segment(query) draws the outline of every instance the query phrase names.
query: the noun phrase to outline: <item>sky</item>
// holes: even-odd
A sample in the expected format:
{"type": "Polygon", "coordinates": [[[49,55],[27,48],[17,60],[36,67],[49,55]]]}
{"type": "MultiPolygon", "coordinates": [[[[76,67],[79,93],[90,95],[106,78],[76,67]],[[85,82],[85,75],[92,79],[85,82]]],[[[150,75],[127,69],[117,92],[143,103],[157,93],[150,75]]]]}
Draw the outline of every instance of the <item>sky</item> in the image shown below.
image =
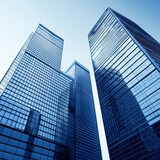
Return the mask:
{"type": "Polygon", "coordinates": [[[92,84],[95,101],[95,106],[97,114],[98,124],[100,135],[100,139],[102,148],[103,160],[109,159],[105,139],[104,132],[100,110],[96,88],[91,61],[88,40],[87,36],[89,32],[95,24],[107,7],[110,7],[115,10],[137,23],[141,27],[159,42],[160,42],[160,0],[0,0],[0,80],[2,78],[31,32],[34,32],[39,23],[42,24],[62,38],[64,39],[64,43],[62,63],[61,69],[64,71],[74,60],[77,60],[89,69],[91,73],[92,84]]]}

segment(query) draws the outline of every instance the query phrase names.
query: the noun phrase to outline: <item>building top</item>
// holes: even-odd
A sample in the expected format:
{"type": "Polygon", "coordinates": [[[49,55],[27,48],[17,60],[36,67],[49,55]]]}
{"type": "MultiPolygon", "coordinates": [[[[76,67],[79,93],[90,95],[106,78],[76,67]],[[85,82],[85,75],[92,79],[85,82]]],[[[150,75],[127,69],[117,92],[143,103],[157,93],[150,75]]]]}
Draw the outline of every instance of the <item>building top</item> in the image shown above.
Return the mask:
{"type": "Polygon", "coordinates": [[[41,28],[43,30],[47,31],[48,34],[53,35],[60,39],[60,40],[65,41],[63,39],[51,31],[47,28],[41,24],[39,24],[37,28],[41,28]]]}
{"type": "Polygon", "coordinates": [[[116,11],[109,7],[104,11],[104,12],[100,18],[98,20],[94,26],[89,33],[88,36],[93,32],[96,32],[97,30],[102,24],[105,19],[106,12],[108,11],[113,13],[123,24],[129,31],[131,29],[126,25],[131,25],[129,26],[135,29],[137,29],[142,33],[151,38],[152,42],[153,40],[154,42],[159,44],[159,42],[158,42],[151,36],[139,26],[134,22],[123,15],[122,15],[116,11]]]}
{"type": "Polygon", "coordinates": [[[134,22],[126,17],[117,12],[112,9],[111,10],[113,13],[118,19],[127,31],[129,32],[130,36],[134,37],[134,38],[137,42],[135,43],[139,43],[141,47],[145,50],[145,53],[149,54],[149,55],[154,61],[154,62],[151,60],[154,64],[156,62],[155,66],[159,68],[160,64],[160,43],[158,42],[150,35],[134,22]],[[157,65],[158,64],[158,67],[157,65]]]}
{"type": "Polygon", "coordinates": [[[155,43],[158,43],[154,38],[145,31],[138,25],[134,22],[123,15],[112,9],[110,9],[115,15],[115,16],[119,18],[119,19],[123,24],[130,32],[132,26],[132,29],[139,31],[140,33],[145,35],[149,38],[151,38],[149,39],[155,43]]]}
{"type": "Polygon", "coordinates": [[[72,67],[78,65],[79,66],[89,73],[89,70],[83,65],[77,61],[75,60],[66,70],[65,72],[67,73],[72,67]]]}
{"type": "Polygon", "coordinates": [[[89,37],[93,32],[96,32],[103,22],[105,16],[107,11],[111,9],[111,8],[108,7],[104,12],[100,18],[98,20],[94,26],[88,34],[89,37]]]}
{"type": "Polygon", "coordinates": [[[109,14],[110,14],[121,24],[122,28],[124,28],[127,32],[141,48],[148,55],[149,53],[149,57],[153,57],[151,59],[151,61],[156,64],[154,65],[159,68],[158,66],[160,66],[160,43],[158,42],[151,36],[139,26],[136,23],[129,19],[117,12],[110,8],[107,8],[105,11],[94,26],[91,30],[88,35],[88,37],[92,36],[92,34],[94,35],[97,31],[101,27],[105,24],[105,21],[109,14]],[[154,61],[152,61],[153,58],[154,61]]]}

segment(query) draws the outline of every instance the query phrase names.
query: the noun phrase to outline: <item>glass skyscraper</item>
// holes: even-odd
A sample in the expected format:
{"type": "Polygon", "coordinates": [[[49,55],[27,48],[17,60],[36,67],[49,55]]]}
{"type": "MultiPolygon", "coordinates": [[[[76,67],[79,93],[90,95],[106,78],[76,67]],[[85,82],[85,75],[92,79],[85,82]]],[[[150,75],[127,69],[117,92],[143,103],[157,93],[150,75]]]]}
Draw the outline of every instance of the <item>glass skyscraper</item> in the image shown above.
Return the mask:
{"type": "Polygon", "coordinates": [[[90,49],[94,71],[103,119],[109,152],[111,160],[154,160],[160,159],[160,44],[136,24],[132,21],[108,7],[88,35],[90,49]]]}
{"type": "Polygon", "coordinates": [[[37,27],[36,32],[31,34],[18,54],[0,83],[0,159],[9,160],[14,159],[19,160],[23,159],[60,160],[86,159],[90,160],[90,156],[94,151],[93,159],[101,159],[98,131],[96,121],[93,101],[92,96],[92,91],[90,87],[90,75],[83,66],[82,69],[75,71],[76,77],[68,75],[60,70],[63,46],[63,39],[56,35],[41,24],[37,27]],[[82,90],[78,89],[80,85],[79,79],[83,80],[80,84],[88,86],[82,90]],[[80,115],[84,113],[87,113],[83,116],[83,120],[80,115]],[[88,121],[87,114],[91,115],[88,121]],[[83,77],[85,73],[87,77],[83,77]],[[90,149],[91,146],[94,149],[90,149]]]}
{"type": "Polygon", "coordinates": [[[101,156],[100,147],[98,136],[98,132],[96,120],[93,98],[91,85],[90,74],[88,70],[86,68],[76,61],[68,68],[67,73],[75,79],[75,89],[76,87],[75,94],[75,103],[76,108],[75,115],[75,124],[76,124],[75,135],[76,143],[75,141],[76,148],[76,152],[75,150],[76,156],[76,160],[86,159],[91,160],[97,160],[101,159],[101,156]]]}

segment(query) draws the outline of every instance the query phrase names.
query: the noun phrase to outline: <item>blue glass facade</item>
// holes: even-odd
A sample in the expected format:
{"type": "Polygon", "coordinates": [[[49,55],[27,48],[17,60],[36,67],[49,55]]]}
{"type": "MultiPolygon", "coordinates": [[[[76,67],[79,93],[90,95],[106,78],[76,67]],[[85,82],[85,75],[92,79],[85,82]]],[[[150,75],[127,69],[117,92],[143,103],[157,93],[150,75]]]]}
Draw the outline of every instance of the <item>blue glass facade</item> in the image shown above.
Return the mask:
{"type": "MultiPolygon", "coordinates": [[[[71,160],[75,159],[78,149],[75,144],[77,140],[75,135],[79,134],[76,130],[76,119],[75,121],[76,114],[75,83],[75,79],[60,70],[61,61],[63,45],[63,39],[56,35],[45,27],[40,24],[34,33],[32,33],[22,48],[0,83],[0,155],[0,159],[5,159],[9,160],[14,159],[18,160],[23,159],[60,160],[71,160]]],[[[88,148],[85,148],[84,151],[87,152],[88,148]]],[[[97,149],[100,150],[99,145],[97,149]]],[[[90,92],[91,96],[92,92],[90,92]]]]}
{"type": "Polygon", "coordinates": [[[114,160],[143,159],[160,159],[160,67],[159,69],[160,61],[160,44],[133,22],[110,8],[108,8],[101,17],[88,35],[91,55],[96,81],[99,97],[105,131],[106,134],[110,158],[114,160]]]}
{"type": "Polygon", "coordinates": [[[75,136],[76,141],[75,144],[75,155],[76,155],[75,159],[78,160],[83,159],[94,160],[98,160],[102,159],[101,154],[99,138],[97,125],[93,98],[91,85],[90,74],[88,70],[83,66],[79,63],[75,61],[70,67],[67,71],[67,73],[75,79],[75,89],[76,87],[75,94],[75,103],[76,107],[75,114],[75,125],[76,123],[75,136]]]}
{"type": "MultiPolygon", "coordinates": [[[[68,111],[68,107],[70,105],[70,98],[72,98],[71,90],[74,91],[74,79],[59,71],[61,62],[63,40],[41,25],[39,25],[35,33],[31,34],[31,35],[23,47],[1,82],[1,96],[0,105],[1,109],[0,114],[0,121],[3,129],[2,133],[8,141],[2,143],[4,150],[0,147],[1,153],[0,157],[6,159],[24,159],[22,158],[31,159],[74,159],[74,131],[73,133],[74,120],[68,111]],[[25,142],[22,137],[20,140],[15,139],[16,133],[18,138],[22,136],[26,137],[25,142]],[[24,143],[22,147],[20,143],[24,143]]],[[[0,139],[3,140],[2,136],[0,139]]]]}

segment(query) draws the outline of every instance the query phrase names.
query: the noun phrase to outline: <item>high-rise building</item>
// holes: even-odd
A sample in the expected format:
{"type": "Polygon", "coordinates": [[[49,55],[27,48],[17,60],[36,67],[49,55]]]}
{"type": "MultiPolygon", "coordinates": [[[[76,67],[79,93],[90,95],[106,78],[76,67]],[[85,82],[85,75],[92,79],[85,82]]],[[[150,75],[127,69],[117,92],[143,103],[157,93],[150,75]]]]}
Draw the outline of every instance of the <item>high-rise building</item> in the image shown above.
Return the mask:
{"type": "Polygon", "coordinates": [[[96,160],[101,159],[100,145],[98,137],[98,131],[97,127],[95,111],[93,98],[91,85],[90,74],[88,70],[86,68],[76,61],[68,68],[67,73],[75,79],[75,89],[76,87],[75,94],[75,103],[76,108],[75,115],[75,125],[76,123],[75,132],[75,137],[76,141],[75,144],[76,148],[75,150],[76,160],[86,159],[91,160],[96,160]]]}
{"type": "Polygon", "coordinates": [[[100,18],[88,35],[91,55],[97,87],[106,136],[110,156],[111,160],[139,160],[160,159],[160,44],[136,24],[132,21],[108,7],[107,9],[100,18]]]}
{"type": "Polygon", "coordinates": [[[101,155],[98,132],[95,116],[94,106],[92,96],[92,91],[90,87],[90,76],[88,71],[83,67],[79,70],[75,72],[76,77],[68,75],[60,70],[63,45],[63,39],[56,35],[45,27],[40,24],[34,33],[32,33],[18,54],[0,83],[0,159],[10,160],[12,159],[21,160],[21,159],[62,160],[86,159],[90,160],[90,156],[92,152],[97,153],[92,155],[94,159],[101,159],[101,155]],[[78,86],[80,86],[79,79],[87,86],[87,88],[82,87],[82,91],[78,86]],[[91,117],[87,118],[87,113],[91,117]],[[81,116],[82,113],[86,113],[85,115],[81,116]],[[93,150],[89,148],[93,146],[93,150]],[[83,74],[87,76],[85,78],[83,74]]]}

